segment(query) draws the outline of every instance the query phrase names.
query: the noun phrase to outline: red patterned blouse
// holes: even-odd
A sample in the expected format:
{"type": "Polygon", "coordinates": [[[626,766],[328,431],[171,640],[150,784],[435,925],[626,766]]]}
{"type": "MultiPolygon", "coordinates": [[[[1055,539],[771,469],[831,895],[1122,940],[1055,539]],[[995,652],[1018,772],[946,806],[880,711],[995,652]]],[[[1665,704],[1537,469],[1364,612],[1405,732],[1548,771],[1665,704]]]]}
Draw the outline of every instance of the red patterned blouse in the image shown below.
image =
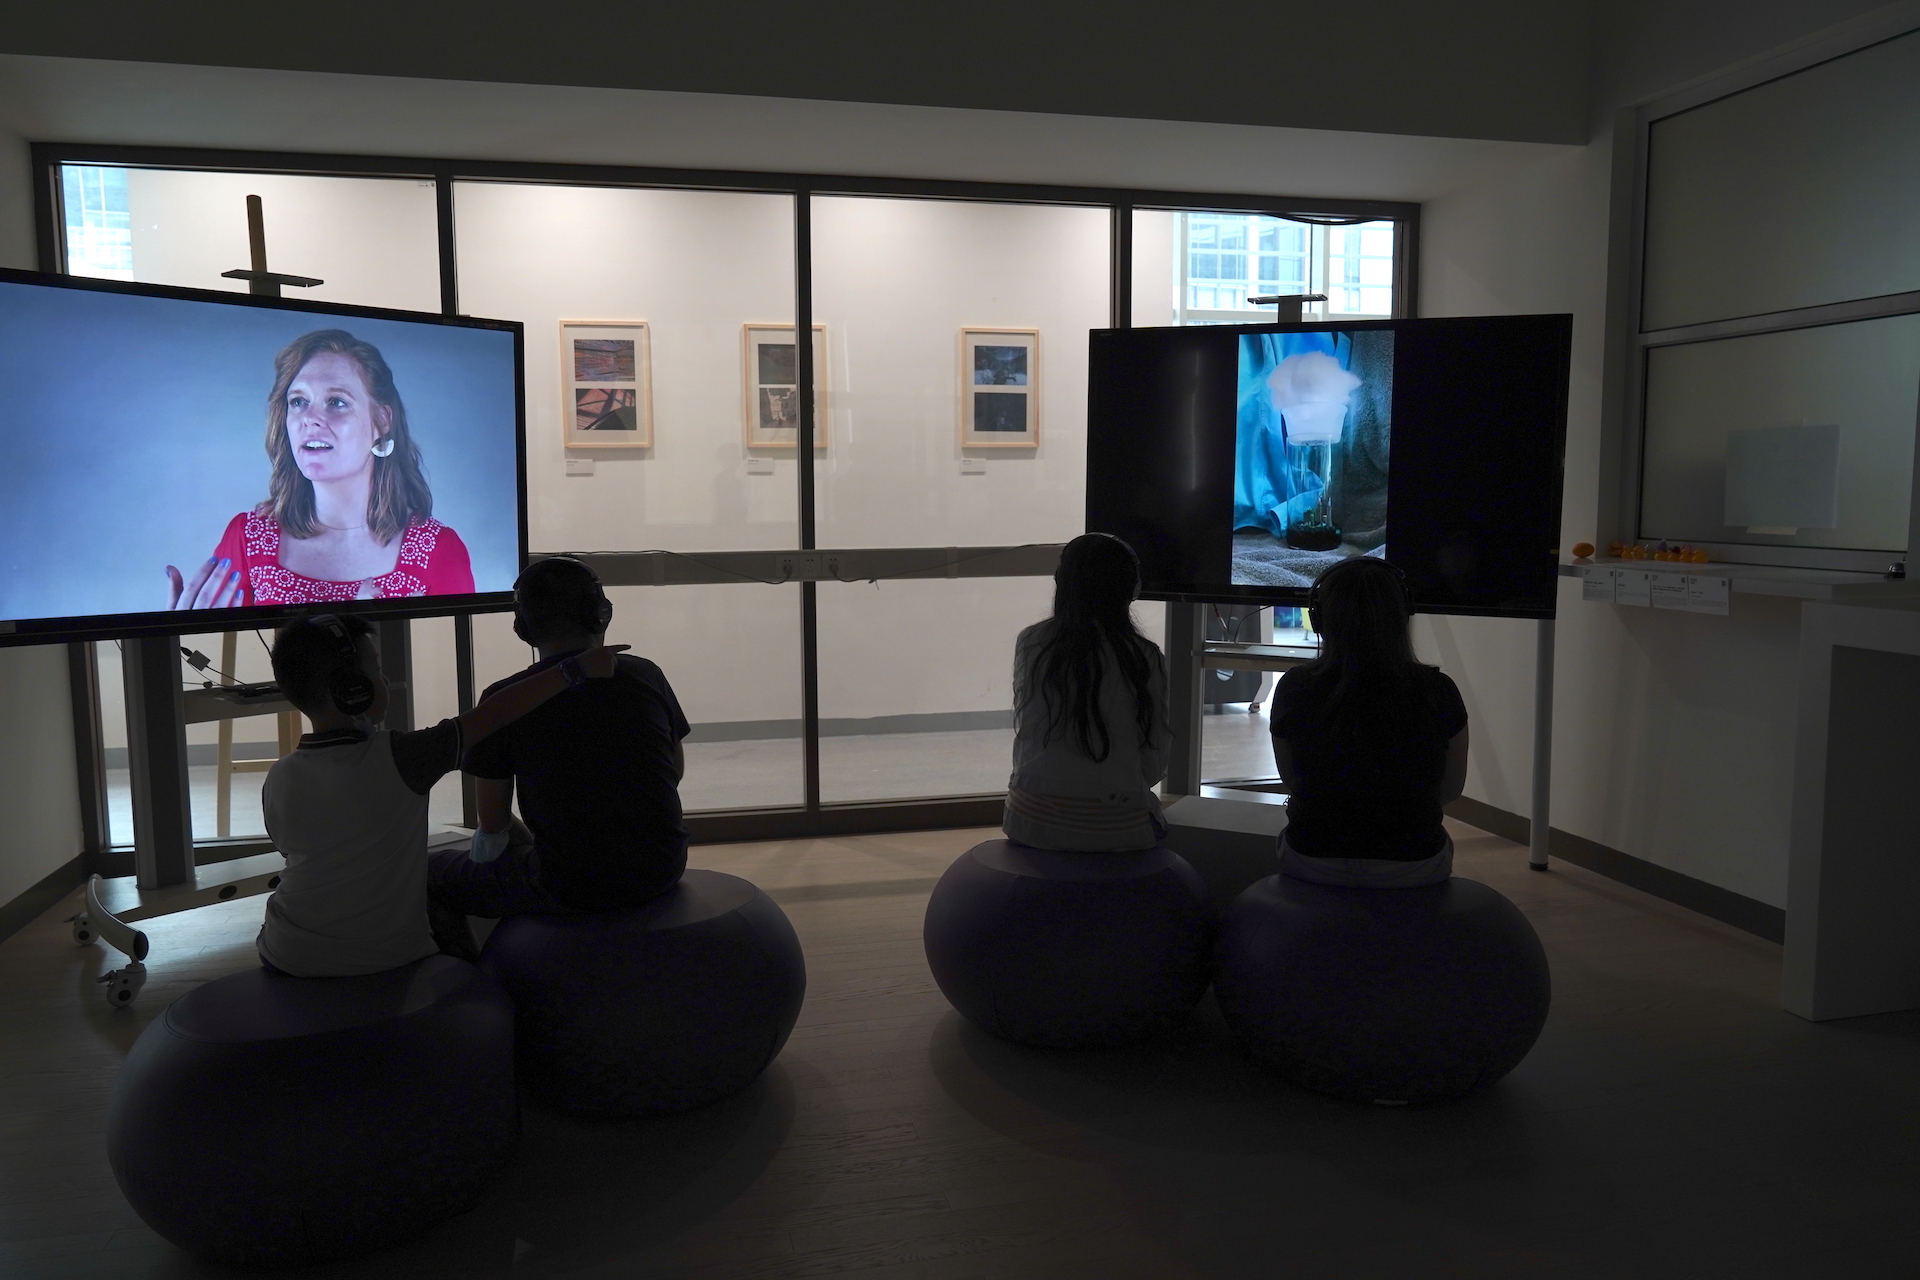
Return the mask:
{"type": "Polygon", "coordinates": [[[281,530],[273,518],[245,512],[232,519],[214,553],[214,559],[228,559],[243,572],[244,594],[235,605],[293,604],[335,602],[369,598],[384,598],[471,593],[475,590],[468,551],[457,533],[434,519],[417,520],[404,531],[394,570],[368,580],[343,582],[314,579],[289,571],[278,564],[281,530]]]}

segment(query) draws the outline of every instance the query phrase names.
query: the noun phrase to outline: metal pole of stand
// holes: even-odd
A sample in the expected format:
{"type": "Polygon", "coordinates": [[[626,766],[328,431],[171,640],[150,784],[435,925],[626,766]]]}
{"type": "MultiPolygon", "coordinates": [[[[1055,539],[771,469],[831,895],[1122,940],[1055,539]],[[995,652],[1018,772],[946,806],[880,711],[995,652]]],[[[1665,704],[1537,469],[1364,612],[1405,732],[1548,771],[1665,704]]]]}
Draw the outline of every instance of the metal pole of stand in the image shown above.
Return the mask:
{"type": "Polygon", "coordinates": [[[125,640],[122,647],[136,876],[141,890],[191,882],[195,870],[179,639],[173,635],[125,640]]]}
{"type": "Polygon", "coordinates": [[[412,664],[410,622],[403,619],[377,623],[376,634],[382,673],[389,685],[389,700],[384,722],[385,727],[402,732],[414,730],[414,702],[411,689],[412,664]]]}
{"type": "MultiPolygon", "coordinates": [[[[460,614],[454,618],[455,633],[456,693],[458,713],[462,715],[472,710],[476,702],[476,686],[472,614],[460,614]]],[[[473,830],[478,827],[477,794],[474,777],[462,771],[461,776],[463,816],[463,825],[473,830]]]]}
{"type": "Polygon", "coordinates": [[[1203,605],[1170,602],[1166,606],[1165,653],[1169,674],[1169,716],[1172,733],[1164,791],[1171,795],[1198,795],[1201,787],[1202,678],[1200,650],[1203,631],[1203,605]]]}
{"type": "Polygon", "coordinates": [[[1550,836],[1550,806],[1555,630],[1553,619],[1542,619],[1537,622],[1532,791],[1528,864],[1531,870],[1547,870],[1550,836]]]}

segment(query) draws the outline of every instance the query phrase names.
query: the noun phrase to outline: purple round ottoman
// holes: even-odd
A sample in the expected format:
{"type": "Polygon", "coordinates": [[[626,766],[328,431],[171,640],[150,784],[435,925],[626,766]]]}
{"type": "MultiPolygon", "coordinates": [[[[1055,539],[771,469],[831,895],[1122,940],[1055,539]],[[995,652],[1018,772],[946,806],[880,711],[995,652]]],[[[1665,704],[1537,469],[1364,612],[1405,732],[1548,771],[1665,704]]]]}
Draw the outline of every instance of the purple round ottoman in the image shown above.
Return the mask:
{"type": "Polygon", "coordinates": [[[509,992],[517,1012],[519,1079],[530,1091],[563,1109],[580,1114],[626,1116],[684,1110],[717,1100],[751,1084],[778,1054],[795,1024],[805,992],[805,959],[789,920],[775,903],[747,880],[713,871],[687,870],[676,887],[639,909],[589,914],[523,915],[504,918],[486,942],[481,963],[509,992]]]}
{"type": "Polygon", "coordinates": [[[1012,1042],[1051,1047],[1116,1046],[1183,1025],[1206,990],[1215,916],[1202,880],[1185,860],[1166,848],[1120,853],[1063,853],[1037,850],[1002,839],[981,843],[955,861],[937,884],[928,903],[923,932],[927,960],[937,983],[956,1010],[983,1030],[1012,1042]]]}
{"type": "Polygon", "coordinates": [[[181,997],[142,1031],[116,1081],[108,1117],[108,1156],[122,1191],[139,1216],[160,1235],[204,1259],[241,1266],[282,1267],[346,1258],[384,1247],[473,1206],[485,1181],[505,1163],[519,1136],[519,1116],[513,1077],[513,1008],[494,980],[465,962],[435,955],[393,971],[353,978],[293,978],[258,969],[210,982],[181,997]]]}
{"type": "Polygon", "coordinates": [[[1256,1061],[1304,1087],[1350,1100],[1389,1103],[1431,1102],[1461,1096],[1503,1077],[1527,1055],[1545,1023],[1552,991],[1546,955],[1531,924],[1511,902],[1485,884],[1457,877],[1439,885],[1413,889],[1366,889],[1323,886],[1276,875],[1251,885],[1229,910],[1220,940],[1214,990],[1227,1020],[1256,1061]]]}

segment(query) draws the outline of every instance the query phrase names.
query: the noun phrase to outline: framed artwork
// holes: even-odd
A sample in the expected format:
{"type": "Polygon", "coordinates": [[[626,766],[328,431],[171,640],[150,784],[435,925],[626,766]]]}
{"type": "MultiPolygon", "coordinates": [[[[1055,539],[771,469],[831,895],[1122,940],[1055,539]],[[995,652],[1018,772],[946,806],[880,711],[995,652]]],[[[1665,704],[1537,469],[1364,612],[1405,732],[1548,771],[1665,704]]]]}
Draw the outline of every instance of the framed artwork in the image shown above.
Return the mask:
{"type": "MultiPolygon", "coordinates": [[[[750,324],[743,326],[743,398],[745,442],[749,449],[797,449],[799,418],[797,354],[793,326],[750,324]]],[[[815,388],[814,448],[825,448],[828,443],[826,332],[824,324],[813,325],[812,341],[815,388]]]]}
{"type": "Polygon", "coordinates": [[[992,448],[1034,448],[1039,444],[1039,341],[1037,329],[1002,329],[962,328],[960,336],[960,444],[963,449],[992,448]]]}
{"type": "Polygon", "coordinates": [[[649,328],[645,321],[561,321],[560,328],[563,433],[567,448],[649,448],[653,446],[649,328]]]}

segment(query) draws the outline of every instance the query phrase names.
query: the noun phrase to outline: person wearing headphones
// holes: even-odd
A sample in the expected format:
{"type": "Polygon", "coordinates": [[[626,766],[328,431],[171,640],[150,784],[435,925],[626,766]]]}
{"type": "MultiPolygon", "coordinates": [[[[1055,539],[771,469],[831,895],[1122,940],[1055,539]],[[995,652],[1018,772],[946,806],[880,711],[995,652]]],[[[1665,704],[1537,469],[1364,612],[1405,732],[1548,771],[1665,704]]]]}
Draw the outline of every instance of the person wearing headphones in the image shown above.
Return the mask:
{"type": "Polygon", "coordinates": [[[488,698],[466,714],[415,733],[376,728],[387,708],[388,689],[368,625],[358,617],[320,614],[281,628],[272,647],[272,670],[285,696],[311,720],[314,729],[268,771],[261,794],[267,834],[287,860],[277,888],[268,899],[256,947],[266,968],[300,977],[354,976],[402,966],[439,950],[429,926],[426,847],[429,791],[437,780],[457,767],[463,750],[560,694],[608,682],[620,647],[587,649],[542,673],[488,698]]]}
{"type": "Polygon", "coordinates": [[[1102,532],[1077,536],[1063,550],[1056,572],[1053,615],[1023,630],[1016,638],[1013,683],[1015,738],[1003,829],[1010,839],[1030,847],[1067,852],[1102,853],[1152,848],[1167,832],[1154,786],[1165,776],[1170,740],[1166,667],[1160,649],[1138,631],[1130,610],[1139,588],[1139,560],[1127,542],[1102,532]]]}
{"type": "Polygon", "coordinates": [[[1327,568],[1313,586],[1308,607],[1322,642],[1321,657],[1284,672],[1271,703],[1271,731],[1277,772],[1289,788],[1289,818],[1280,841],[1281,873],[1317,883],[1355,887],[1409,888],[1441,883],[1451,875],[1452,843],[1443,826],[1443,806],[1463,793],[1468,756],[1468,716],[1457,687],[1445,673],[1416,659],[1409,637],[1410,605],[1401,569],[1381,558],[1355,556],[1327,568]]]}
{"type": "MultiPolygon", "coordinates": [[[[612,679],[573,689],[470,749],[462,767],[478,780],[479,829],[470,850],[444,850],[429,859],[429,891],[435,935],[446,953],[475,959],[478,950],[466,918],[538,913],[603,911],[639,906],[676,885],[685,866],[688,838],[677,788],[685,767],[682,740],[690,729],[663,671],[644,657],[619,657],[612,679]],[[524,825],[512,816],[516,791],[524,825]]],[[[539,654],[533,666],[488,688],[488,697],[500,696],[601,648],[614,611],[594,570],[577,559],[562,556],[538,560],[515,583],[514,632],[539,654]]]]}

